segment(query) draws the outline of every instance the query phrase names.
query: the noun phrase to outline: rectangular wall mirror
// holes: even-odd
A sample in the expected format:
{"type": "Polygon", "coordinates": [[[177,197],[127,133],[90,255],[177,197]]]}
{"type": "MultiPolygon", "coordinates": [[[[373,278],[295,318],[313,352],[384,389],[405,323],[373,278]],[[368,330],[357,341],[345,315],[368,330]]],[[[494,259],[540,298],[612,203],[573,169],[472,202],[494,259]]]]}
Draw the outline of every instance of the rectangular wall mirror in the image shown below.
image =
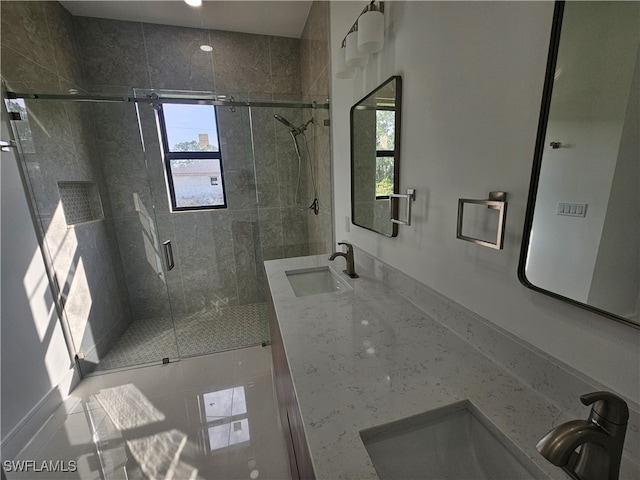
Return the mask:
{"type": "Polygon", "coordinates": [[[351,125],[351,187],[352,223],[359,226],[390,237],[396,237],[398,226],[391,221],[391,215],[397,218],[397,202],[391,202],[390,194],[399,193],[399,168],[400,150],[401,98],[402,82],[400,76],[393,76],[352,107],[350,115],[351,125]]]}
{"type": "Polygon", "coordinates": [[[575,2],[556,2],[552,36],[519,269],[519,278],[528,287],[607,316],[640,329],[640,50],[640,2],[613,1],[575,2]]]}

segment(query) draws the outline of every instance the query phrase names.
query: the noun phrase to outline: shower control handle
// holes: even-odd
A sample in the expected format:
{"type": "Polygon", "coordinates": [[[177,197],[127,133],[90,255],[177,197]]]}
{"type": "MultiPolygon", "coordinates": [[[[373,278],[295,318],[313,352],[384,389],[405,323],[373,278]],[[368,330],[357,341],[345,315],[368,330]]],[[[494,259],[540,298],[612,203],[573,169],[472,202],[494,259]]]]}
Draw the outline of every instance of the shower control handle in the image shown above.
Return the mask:
{"type": "Polygon", "coordinates": [[[172,249],[171,242],[172,241],[168,240],[164,242],[163,242],[165,258],[166,264],[169,271],[173,269],[175,265],[174,263],[174,259],[172,249]]]}

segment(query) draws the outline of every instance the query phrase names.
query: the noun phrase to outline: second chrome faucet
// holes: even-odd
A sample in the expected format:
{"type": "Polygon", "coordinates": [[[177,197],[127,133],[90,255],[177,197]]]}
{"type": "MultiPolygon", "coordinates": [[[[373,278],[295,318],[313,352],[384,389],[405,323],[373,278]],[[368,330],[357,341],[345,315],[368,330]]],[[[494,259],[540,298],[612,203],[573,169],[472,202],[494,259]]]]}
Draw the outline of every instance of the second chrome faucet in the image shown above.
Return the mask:
{"type": "Polygon", "coordinates": [[[618,480],[624,441],[629,415],[628,407],[625,401],[619,397],[608,392],[594,392],[580,396],[583,405],[593,405],[587,420],[573,420],[558,426],[552,430],[540,440],[536,447],[539,452],[553,464],[562,468],[572,478],[578,480],[618,480]],[[580,447],[579,453],[575,451],[580,447]]]}
{"type": "Polygon", "coordinates": [[[349,277],[354,278],[359,278],[355,271],[354,254],[353,250],[353,246],[349,243],[345,242],[339,242],[338,245],[345,245],[347,248],[347,252],[336,252],[332,253],[328,260],[332,261],[339,256],[343,256],[346,260],[347,267],[344,271],[349,277]]]}

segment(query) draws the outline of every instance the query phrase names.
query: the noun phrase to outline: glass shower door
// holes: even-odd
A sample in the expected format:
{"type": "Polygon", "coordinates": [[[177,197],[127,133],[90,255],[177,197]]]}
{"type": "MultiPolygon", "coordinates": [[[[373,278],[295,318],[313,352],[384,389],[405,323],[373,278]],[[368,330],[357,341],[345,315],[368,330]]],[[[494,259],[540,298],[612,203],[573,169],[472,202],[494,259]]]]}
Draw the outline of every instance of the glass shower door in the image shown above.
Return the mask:
{"type": "Polygon", "coordinates": [[[16,113],[12,125],[20,146],[20,161],[50,274],[59,312],[83,374],[175,359],[178,355],[165,269],[163,244],[158,234],[155,207],[134,105],[120,102],[112,103],[77,102],[70,100],[14,99],[6,101],[8,110],[16,113]]]}
{"type": "MultiPolygon", "coordinates": [[[[165,119],[169,129],[173,129],[162,143],[163,128],[158,129],[158,114],[152,105],[139,104],[138,110],[153,194],[156,200],[158,228],[163,241],[172,241],[175,266],[166,276],[174,315],[179,353],[182,358],[266,343],[270,341],[264,296],[264,281],[261,231],[250,110],[246,108],[216,107],[214,122],[218,132],[211,132],[210,118],[213,107],[209,105],[188,105],[180,110],[185,112],[184,118],[165,119]],[[175,155],[184,148],[192,148],[200,152],[217,151],[221,157],[219,174],[199,167],[192,155],[175,155]],[[206,198],[222,198],[214,193],[222,189],[224,202],[206,204],[206,198]],[[167,167],[163,161],[167,156],[167,149],[175,161],[167,167]],[[203,198],[204,209],[192,208],[198,205],[197,198],[203,198]],[[171,194],[182,197],[173,203],[171,194]],[[201,121],[201,111],[210,116],[201,121]],[[189,206],[182,210],[174,208],[182,204],[189,206]]],[[[211,93],[136,90],[137,98],[153,93],[159,95],[160,101],[164,98],[215,98],[211,93]]]]}

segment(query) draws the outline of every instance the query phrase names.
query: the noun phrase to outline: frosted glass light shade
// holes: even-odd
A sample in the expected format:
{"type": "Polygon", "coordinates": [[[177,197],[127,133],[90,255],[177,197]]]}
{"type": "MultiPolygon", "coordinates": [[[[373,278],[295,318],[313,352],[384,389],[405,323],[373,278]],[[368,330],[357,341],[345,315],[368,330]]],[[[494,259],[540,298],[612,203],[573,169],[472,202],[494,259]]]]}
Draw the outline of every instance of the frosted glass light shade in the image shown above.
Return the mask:
{"type": "Polygon", "coordinates": [[[358,33],[359,32],[355,31],[348,34],[346,38],[346,65],[352,68],[355,68],[364,66],[368,63],[369,55],[365,53],[360,53],[357,46],[358,40],[358,33]]]}
{"type": "Polygon", "coordinates": [[[355,74],[355,70],[352,68],[346,65],[346,47],[339,48],[336,58],[335,73],[335,77],[341,79],[347,79],[352,78],[355,74]]]}
{"type": "Polygon", "coordinates": [[[378,11],[368,11],[359,17],[358,22],[358,40],[357,45],[358,51],[364,54],[368,54],[377,52],[381,50],[384,44],[384,14],[378,11]]]}

